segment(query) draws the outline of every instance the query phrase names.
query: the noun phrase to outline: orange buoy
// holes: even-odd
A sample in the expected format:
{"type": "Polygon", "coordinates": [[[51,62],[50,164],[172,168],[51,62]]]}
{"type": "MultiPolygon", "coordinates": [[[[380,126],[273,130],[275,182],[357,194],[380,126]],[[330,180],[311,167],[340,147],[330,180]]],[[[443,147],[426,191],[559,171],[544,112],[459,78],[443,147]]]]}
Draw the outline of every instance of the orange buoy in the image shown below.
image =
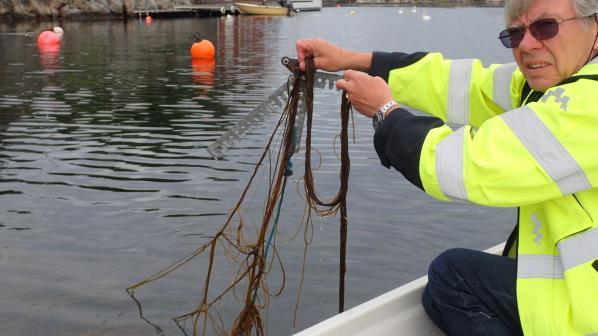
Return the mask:
{"type": "Polygon", "coordinates": [[[39,34],[37,41],[38,45],[53,45],[60,44],[61,40],[62,40],[63,32],[62,28],[58,27],[54,27],[52,31],[43,31],[43,32],[39,34]]]}
{"type": "Polygon", "coordinates": [[[215,48],[212,42],[208,40],[198,38],[196,42],[192,44],[190,51],[192,58],[203,59],[214,59],[215,53],[215,48]]]}
{"type": "Polygon", "coordinates": [[[52,55],[59,54],[61,46],[60,43],[40,43],[39,42],[38,47],[39,54],[43,56],[48,54],[52,55]]]}
{"type": "Polygon", "coordinates": [[[152,23],[152,17],[149,15],[148,14],[145,18],[145,21],[148,25],[152,23]]]}

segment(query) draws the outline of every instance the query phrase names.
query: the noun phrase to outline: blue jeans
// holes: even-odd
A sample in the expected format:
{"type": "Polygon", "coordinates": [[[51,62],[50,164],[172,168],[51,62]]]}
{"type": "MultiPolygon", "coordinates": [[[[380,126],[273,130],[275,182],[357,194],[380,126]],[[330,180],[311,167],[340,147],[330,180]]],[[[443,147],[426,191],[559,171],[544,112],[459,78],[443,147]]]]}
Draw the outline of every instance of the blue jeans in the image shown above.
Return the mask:
{"type": "Polygon", "coordinates": [[[468,336],[473,335],[523,335],[517,309],[516,292],[516,260],[469,249],[451,249],[440,254],[430,265],[428,275],[429,282],[423,294],[422,301],[425,311],[438,326],[448,335],[468,336]]]}

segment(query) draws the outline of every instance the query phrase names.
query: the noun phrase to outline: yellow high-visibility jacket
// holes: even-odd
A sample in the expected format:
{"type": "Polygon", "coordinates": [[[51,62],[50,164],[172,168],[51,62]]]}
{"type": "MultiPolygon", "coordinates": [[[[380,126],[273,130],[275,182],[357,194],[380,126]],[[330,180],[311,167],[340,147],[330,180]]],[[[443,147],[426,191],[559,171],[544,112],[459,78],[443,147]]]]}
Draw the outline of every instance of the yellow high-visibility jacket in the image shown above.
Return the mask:
{"type": "Polygon", "coordinates": [[[517,257],[517,303],[522,327],[525,335],[598,335],[598,57],[587,64],[573,76],[543,93],[531,90],[515,64],[483,66],[479,60],[447,60],[437,53],[409,55],[402,54],[374,53],[371,74],[383,77],[388,83],[396,101],[436,117],[417,117],[404,110],[393,111],[377,130],[374,141],[382,163],[396,168],[428,194],[442,201],[461,201],[490,206],[519,207],[518,228],[511,255],[517,257]]]}

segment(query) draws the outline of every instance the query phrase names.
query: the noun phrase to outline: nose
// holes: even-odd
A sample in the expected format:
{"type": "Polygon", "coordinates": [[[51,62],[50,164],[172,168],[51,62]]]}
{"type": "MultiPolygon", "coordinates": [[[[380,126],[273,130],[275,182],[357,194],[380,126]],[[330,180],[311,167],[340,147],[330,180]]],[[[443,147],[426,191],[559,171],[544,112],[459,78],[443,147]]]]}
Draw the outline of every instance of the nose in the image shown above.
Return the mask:
{"type": "Polygon", "coordinates": [[[543,45],[541,41],[535,38],[529,29],[526,29],[524,36],[518,47],[521,51],[527,51],[541,48],[543,45]]]}

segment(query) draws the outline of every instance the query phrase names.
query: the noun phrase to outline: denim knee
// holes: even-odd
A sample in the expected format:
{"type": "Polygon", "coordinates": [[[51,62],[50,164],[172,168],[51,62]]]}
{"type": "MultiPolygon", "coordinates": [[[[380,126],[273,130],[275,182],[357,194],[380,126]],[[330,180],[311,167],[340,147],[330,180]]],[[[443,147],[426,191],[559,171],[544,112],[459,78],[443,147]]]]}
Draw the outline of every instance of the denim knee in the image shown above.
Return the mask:
{"type": "Polygon", "coordinates": [[[455,269],[453,260],[458,260],[462,256],[465,249],[459,248],[453,248],[443,252],[434,259],[431,263],[428,270],[429,287],[431,284],[433,292],[436,285],[442,284],[448,287],[452,287],[451,284],[460,281],[455,269]]]}

